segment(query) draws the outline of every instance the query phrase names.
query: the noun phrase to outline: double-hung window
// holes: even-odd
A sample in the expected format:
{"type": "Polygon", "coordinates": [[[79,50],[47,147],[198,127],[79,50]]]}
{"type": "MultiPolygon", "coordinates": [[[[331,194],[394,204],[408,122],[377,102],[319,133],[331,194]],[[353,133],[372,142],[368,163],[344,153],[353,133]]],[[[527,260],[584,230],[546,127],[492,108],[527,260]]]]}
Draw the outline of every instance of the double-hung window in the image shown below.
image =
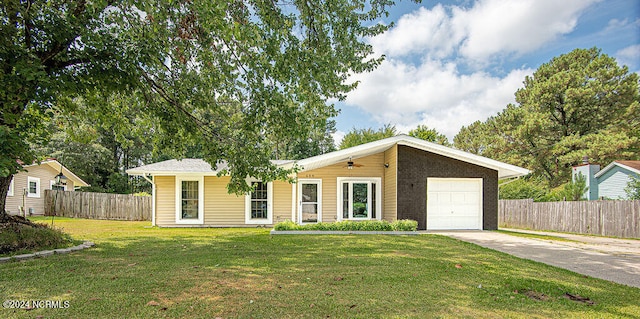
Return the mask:
{"type": "Polygon", "coordinates": [[[203,224],[204,220],[204,177],[176,176],[176,224],[203,224]]]}
{"type": "Polygon", "coordinates": [[[267,183],[260,181],[251,181],[252,191],[245,196],[245,224],[272,224],[273,217],[272,206],[273,208],[272,199],[273,199],[272,192],[272,183],[267,183]]]}
{"type": "Polygon", "coordinates": [[[40,198],[40,179],[35,177],[29,177],[31,176],[27,177],[27,197],[38,198],[40,198]]]}
{"type": "Polygon", "coordinates": [[[337,179],[338,191],[338,220],[370,220],[381,219],[381,178],[346,178],[340,177],[337,179]]]}

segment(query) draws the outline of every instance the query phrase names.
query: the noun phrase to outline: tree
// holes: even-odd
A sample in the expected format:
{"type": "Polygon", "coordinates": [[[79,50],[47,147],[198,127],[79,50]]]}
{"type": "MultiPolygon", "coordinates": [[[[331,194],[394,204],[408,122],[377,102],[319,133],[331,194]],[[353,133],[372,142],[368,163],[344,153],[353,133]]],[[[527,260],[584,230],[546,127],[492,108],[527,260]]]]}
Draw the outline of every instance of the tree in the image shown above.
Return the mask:
{"type": "Polygon", "coordinates": [[[530,179],[527,179],[520,178],[514,181],[509,181],[503,184],[499,184],[499,199],[532,199],[535,201],[541,201],[548,192],[544,184],[539,181],[540,180],[528,178],[530,179]]]}
{"type": "Polygon", "coordinates": [[[477,152],[482,155],[529,168],[534,174],[547,180],[552,188],[569,180],[572,166],[580,163],[583,157],[587,156],[595,162],[607,163],[617,159],[638,159],[640,151],[639,87],[638,74],[629,72],[626,66],[620,67],[613,58],[601,53],[598,48],[587,49],[578,49],[555,58],[539,67],[533,75],[525,78],[524,87],[516,92],[516,104],[511,104],[497,115],[482,123],[475,123],[461,130],[454,140],[456,147],[477,152]]]}
{"type": "Polygon", "coordinates": [[[629,200],[640,200],[640,177],[632,176],[631,180],[630,180],[625,188],[625,191],[629,200]]]}
{"type": "Polygon", "coordinates": [[[397,136],[397,131],[394,125],[387,124],[377,130],[370,128],[362,129],[358,129],[354,128],[344,136],[339,146],[340,149],[343,149],[367,143],[379,140],[390,137],[397,136]]]}
{"type": "Polygon", "coordinates": [[[298,160],[331,152],[336,150],[335,142],[332,136],[336,131],[335,124],[335,120],[327,120],[319,122],[312,126],[307,136],[299,137],[277,134],[268,138],[272,144],[273,154],[272,158],[276,159],[293,160],[298,160]]]}
{"type": "Polygon", "coordinates": [[[75,99],[73,112],[62,113],[55,110],[48,129],[51,139],[45,145],[31,145],[36,155],[47,157],[54,157],[92,186],[81,189],[85,191],[129,193],[134,191],[125,172],[129,168],[153,161],[152,154],[154,147],[154,121],[142,111],[142,100],[133,93],[125,94],[114,93],[106,96],[97,92],[84,98],[75,99]],[[109,116],[91,116],[96,110],[109,116]]]}
{"type": "Polygon", "coordinates": [[[446,136],[437,132],[434,128],[430,129],[425,125],[420,125],[409,132],[409,136],[415,137],[423,140],[439,144],[446,146],[451,146],[446,136]]]}
{"type": "Polygon", "coordinates": [[[588,188],[586,184],[586,177],[580,173],[573,178],[570,182],[564,185],[564,195],[567,200],[571,201],[575,201],[584,200],[586,191],[587,192],[588,188]]]}
{"type": "MultiPolygon", "coordinates": [[[[202,154],[211,163],[226,159],[231,173],[230,191],[242,192],[247,190],[246,175],[267,180],[287,177],[289,172],[270,164],[271,150],[264,140],[265,132],[276,131],[293,136],[308,136],[310,122],[324,120],[336,114],[335,108],[326,101],[343,98],[357,83],[347,83],[348,75],[372,70],[381,62],[381,58],[371,58],[372,48],[363,39],[384,32],[389,26],[373,22],[385,15],[390,1],[320,2],[294,1],[142,1],[26,1],[11,0],[0,3],[0,167],[0,211],[4,211],[4,201],[12,175],[22,168],[16,159],[29,163],[37,158],[28,143],[47,138],[39,133],[39,117],[47,116],[53,106],[65,112],[73,112],[75,98],[96,92],[138,91],[144,98],[144,111],[154,116],[165,144],[178,146],[180,155],[187,153],[182,145],[204,140],[202,154]]],[[[110,117],[96,109],[93,116],[110,117]]]]}

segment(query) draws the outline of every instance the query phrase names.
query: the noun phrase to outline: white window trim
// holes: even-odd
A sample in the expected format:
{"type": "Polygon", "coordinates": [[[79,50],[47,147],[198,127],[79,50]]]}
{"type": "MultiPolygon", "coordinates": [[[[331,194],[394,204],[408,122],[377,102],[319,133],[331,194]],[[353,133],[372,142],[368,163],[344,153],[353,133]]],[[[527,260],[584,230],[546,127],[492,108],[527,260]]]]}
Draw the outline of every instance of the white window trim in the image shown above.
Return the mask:
{"type": "Polygon", "coordinates": [[[337,180],[337,221],[348,220],[382,220],[382,178],[378,177],[338,177],[337,180]],[[376,218],[352,218],[344,219],[342,215],[343,211],[343,203],[342,184],[346,182],[348,183],[359,182],[364,182],[377,184],[376,191],[376,198],[378,199],[376,203],[376,218]]]}
{"type": "Polygon", "coordinates": [[[40,178],[32,177],[28,176],[27,179],[27,197],[32,198],[40,198],[40,178]],[[35,193],[31,193],[30,190],[30,184],[31,182],[35,182],[36,184],[36,191],[35,193]]]}
{"type": "MultiPolygon", "coordinates": [[[[268,181],[267,186],[267,219],[251,219],[251,193],[245,194],[245,224],[258,225],[262,225],[273,224],[273,183],[268,181]]],[[[254,182],[261,182],[260,180],[254,179],[247,179],[247,182],[249,185],[254,182]]]]}
{"type": "Polygon", "coordinates": [[[318,223],[323,221],[322,216],[322,179],[298,179],[298,195],[299,199],[297,207],[298,207],[298,218],[299,224],[315,224],[312,222],[302,223],[302,184],[305,183],[313,184],[314,183],[318,185],[318,199],[317,197],[318,205],[318,222],[314,222],[318,223]]]}
{"type": "Polygon", "coordinates": [[[204,224],[204,176],[190,176],[186,175],[180,176],[181,175],[175,177],[175,191],[176,189],[175,198],[175,203],[176,209],[175,222],[176,224],[193,225],[199,225],[204,224]],[[182,219],[182,213],[181,209],[182,205],[182,181],[198,181],[198,219],[182,219]]]}
{"type": "Polygon", "coordinates": [[[9,186],[7,196],[14,196],[14,180],[12,177],[12,179],[9,186]]]}
{"type": "MultiPolygon", "coordinates": [[[[50,185],[49,189],[52,190],[53,190],[53,186],[57,185],[56,184],[55,180],[50,180],[50,185]]],[[[67,185],[60,185],[62,186],[64,191],[67,191],[67,185]]]]}

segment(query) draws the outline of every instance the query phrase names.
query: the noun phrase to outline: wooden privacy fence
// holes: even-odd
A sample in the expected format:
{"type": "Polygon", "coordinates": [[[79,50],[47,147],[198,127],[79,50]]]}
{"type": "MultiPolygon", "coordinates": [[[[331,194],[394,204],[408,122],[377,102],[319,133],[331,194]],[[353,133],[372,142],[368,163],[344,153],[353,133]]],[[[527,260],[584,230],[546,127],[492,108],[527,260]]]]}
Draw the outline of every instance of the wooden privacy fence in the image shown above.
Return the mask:
{"type": "Polygon", "coordinates": [[[54,190],[45,190],[45,216],[54,216],[95,219],[118,220],[151,220],[151,210],[152,202],[150,196],[137,196],[121,194],[98,193],[86,192],[70,192],[54,190]]]}
{"type": "Polygon", "coordinates": [[[530,199],[525,200],[499,200],[498,219],[499,227],[527,228],[537,230],[551,230],[555,231],[612,236],[627,238],[640,238],[640,200],[628,201],[607,200],[597,201],[535,202],[530,199]]]}

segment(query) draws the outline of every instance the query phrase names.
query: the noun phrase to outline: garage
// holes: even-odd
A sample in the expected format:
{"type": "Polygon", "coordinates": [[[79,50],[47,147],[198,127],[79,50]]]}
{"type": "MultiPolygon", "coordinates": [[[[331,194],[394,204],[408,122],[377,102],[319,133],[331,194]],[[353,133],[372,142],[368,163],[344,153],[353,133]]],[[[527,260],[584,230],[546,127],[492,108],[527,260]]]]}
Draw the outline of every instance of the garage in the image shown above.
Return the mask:
{"type": "Polygon", "coordinates": [[[427,178],[427,196],[426,229],[431,230],[474,229],[483,229],[482,192],[482,178],[427,178]]]}

